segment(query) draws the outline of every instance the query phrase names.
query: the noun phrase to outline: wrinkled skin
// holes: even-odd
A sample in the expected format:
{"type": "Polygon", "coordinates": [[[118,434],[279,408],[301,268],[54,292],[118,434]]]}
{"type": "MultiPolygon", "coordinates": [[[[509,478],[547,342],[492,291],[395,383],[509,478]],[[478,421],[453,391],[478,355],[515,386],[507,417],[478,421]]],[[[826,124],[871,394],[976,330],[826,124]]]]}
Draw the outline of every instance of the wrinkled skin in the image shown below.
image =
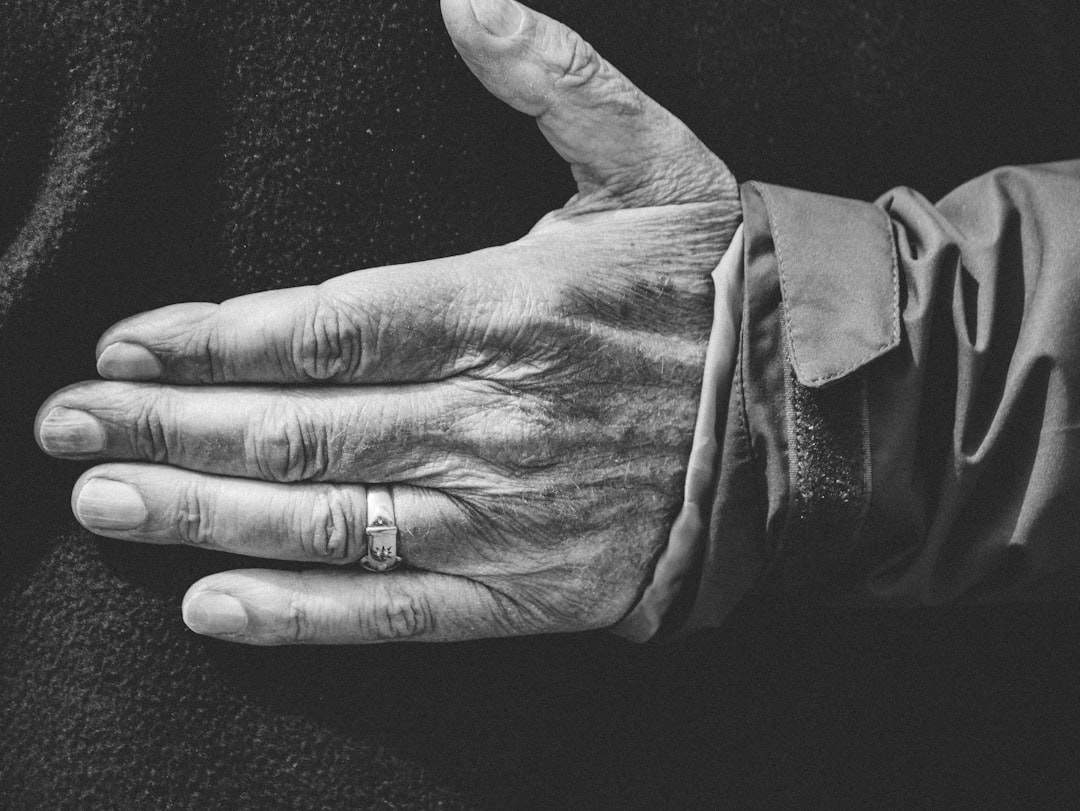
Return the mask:
{"type": "Polygon", "coordinates": [[[600,628],[616,623],[638,599],[680,504],[713,309],[712,273],[740,217],[735,182],[726,168],[680,122],[646,97],[565,26],[519,5],[442,0],[448,30],[469,66],[494,94],[531,116],[574,171],[580,193],[515,243],[458,257],[347,274],[318,286],[254,294],[217,304],[181,304],[129,318],[109,329],[98,344],[98,370],[108,380],[78,383],[53,395],[41,408],[35,428],[43,450],[65,458],[111,461],[88,470],[76,484],[71,503],[80,522],[99,534],[138,542],[190,544],[248,555],[323,564],[298,573],[256,569],[219,573],[193,584],[184,601],[184,619],[195,631],[250,644],[366,642],[400,638],[440,640],[600,628]],[[404,568],[376,575],[355,565],[365,550],[366,489],[371,483],[392,483],[404,568]]]}

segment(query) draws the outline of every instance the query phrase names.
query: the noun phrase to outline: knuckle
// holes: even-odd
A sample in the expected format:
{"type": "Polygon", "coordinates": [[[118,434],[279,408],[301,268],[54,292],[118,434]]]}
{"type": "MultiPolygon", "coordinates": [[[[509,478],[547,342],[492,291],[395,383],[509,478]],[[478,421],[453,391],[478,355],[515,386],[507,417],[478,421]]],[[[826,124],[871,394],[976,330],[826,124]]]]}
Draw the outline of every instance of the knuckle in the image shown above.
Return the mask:
{"type": "Polygon", "coordinates": [[[264,480],[283,483],[320,480],[326,476],[329,466],[329,431],[322,423],[295,401],[279,401],[267,407],[245,434],[245,449],[247,458],[254,469],[254,473],[264,480]]]}
{"type": "Polygon", "coordinates": [[[177,500],[175,523],[177,535],[182,543],[193,546],[212,546],[215,533],[213,522],[214,513],[210,505],[207,490],[194,482],[190,482],[182,487],[177,500]]]}
{"type": "Polygon", "coordinates": [[[530,396],[516,396],[499,409],[491,409],[476,428],[476,441],[489,449],[489,458],[501,467],[518,472],[535,472],[547,470],[557,463],[560,455],[550,417],[541,404],[530,396]]]}
{"type": "Polygon", "coordinates": [[[504,636],[526,635],[543,626],[538,620],[536,611],[530,602],[501,589],[489,588],[491,620],[497,635],[504,636]]]}
{"type": "Polygon", "coordinates": [[[297,643],[305,642],[314,638],[315,630],[311,621],[311,613],[308,600],[304,595],[297,593],[289,599],[285,613],[287,636],[286,641],[297,643]]]}
{"type": "Polygon", "coordinates": [[[491,588],[492,614],[502,634],[524,634],[592,630],[609,626],[618,620],[630,607],[620,600],[620,584],[613,585],[606,583],[605,572],[592,570],[587,564],[577,563],[553,567],[516,582],[504,582],[505,588],[491,588]]]}
{"type": "Polygon", "coordinates": [[[299,536],[305,553],[309,557],[335,563],[348,563],[359,559],[363,552],[361,539],[356,532],[357,521],[353,501],[341,488],[332,487],[316,494],[309,509],[297,519],[300,523],[299,536]]]}
{"type": "Polygon", "coordinates": [[[389,588],[379,602],[361,621],[367,636],[376,640],[396,640],[422,637],[433,630],[433,617],[429,601],[423,594],[406,592],[389,588]]]}
{"type": "Polygon", "coordinates": [[[183,343],[177,362],[181,359],[191,359],[185,362],[192,364],[199,370],[194,376],[195,380],[212,384],[223,383],[231,377],[227,359],[232,356],[228,346],[228,341],[223,326],[225,322],[217,318],[207,318],[189,333],[183,343]]]}
{"type": "Polygon", "coordinates": [[[359,366],[361,358],[361,339],[359,327],[340,305],[326,293],[316,288],[294,337],[291,364],[301,378],[318,382],[348,379],[359,366]]]}
{"type": "Polygon", "coordinates": [[[590,44],[574,31],[566,30],[562,35],[563,41],[555,52],[561,56],[552,68],[557,77],[553,85],[560,91],[573,91],[587,88],[587,92],[578,95],[579,103],[589,106],[612,108],[621,115],[639,114],[644,106],[644,98],[638,89],[595,50],[590,44]]]}
{"type": "Polygon", "coordinates": [[[464,399],[458,407],[451,427],[456,440],[463,444],[468,453],[502,469],[522,470],[548,468],[554,461],[558,451],[553,446],[555,430],[551,408],[544,397],[509,384],[486,381],[479,385],[471,381],[463,384],[464,399]]]}
{"type": "Polygon", "coordinates": [[[174,450],[179,437],[167,427],[173,423],[162,413],[167,409],[166,400],[159,396],[140,398],[132,424],[132,448],[138,458],[167,465],[175,456],[174,450]]]}
{"type": "Polygon", "coordinates": [[[601,70],[603,65],[603,60],[592,46],[575,31],[567,28],[561,28],[560,35],[562,41],[557,51],[561,58],[557,66],[560,74],[559,84],[563,87],[577,87],[592,81],[601,70]]]}

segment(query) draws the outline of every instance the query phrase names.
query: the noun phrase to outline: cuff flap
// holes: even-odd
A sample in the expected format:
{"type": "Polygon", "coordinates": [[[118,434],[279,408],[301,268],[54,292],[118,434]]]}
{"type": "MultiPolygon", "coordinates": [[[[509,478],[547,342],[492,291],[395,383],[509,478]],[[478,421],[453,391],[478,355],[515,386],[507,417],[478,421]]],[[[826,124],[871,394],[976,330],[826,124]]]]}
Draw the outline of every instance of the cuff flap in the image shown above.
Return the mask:
{"type": "Polygon", "coordinates": [[[900,344],[898,271],[890,219],[884,210],[872,204],[753,182],[743,187],[743,209],[747,232],[746,247],[746,272],[775,263],[779,276],[785,323],[793,369],[800,385],[818,388],[840,379],[900,344]]]}

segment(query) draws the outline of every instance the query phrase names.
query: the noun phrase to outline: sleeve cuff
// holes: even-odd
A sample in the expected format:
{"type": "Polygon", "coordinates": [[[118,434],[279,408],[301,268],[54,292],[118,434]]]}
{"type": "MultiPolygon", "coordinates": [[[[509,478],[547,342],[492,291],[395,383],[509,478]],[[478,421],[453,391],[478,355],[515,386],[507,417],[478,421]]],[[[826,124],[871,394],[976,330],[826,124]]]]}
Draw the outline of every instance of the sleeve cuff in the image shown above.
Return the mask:
{"type": "Polygon", "coordinates": [[[680,622],[679,633],[720,625],[751,593],[786,601],[821,597],[847,583],[847,566],[865,521],[871,493],[870,443],[866,367],[901,345],[898,273],[891,222],[886,212],[874,204],[757,183],[742,186],[744,229],[744,296],[738,360],[723,435],[707,542],[690,608],[680,622]]]}
{"type": "Polygon", "coordinates": [[[682,509],[642,599],[613,631],[638,642],[718,625],[754,590],[788,599],[833,588],[845,582],[843,569],[865,520],[871,489],[869,425],[864,368],[901,344],[899,278],[891,220],[877,205],[757,183],[742,186],[743,225],[714,274],[716,299],[702,395],[682,509]]]}
{"type": "Polygon", "coordinates": [[[714,315],[706,353],[701,396],[684,489],[684,503],[671,529],[668,542],[655,567],[652,579],[638,603],[625,618],[612,629],[614,633],[637,642],[647,641],[657,634],[674,604],[685,591],[696,574],[709,536],[709,522],[719,450],[717,430],[719,411],[728,400],[735,362],[741,314],[743,274],[743,229],[740,224],[729,247],[712,275],[714,286],[714,315]]]}

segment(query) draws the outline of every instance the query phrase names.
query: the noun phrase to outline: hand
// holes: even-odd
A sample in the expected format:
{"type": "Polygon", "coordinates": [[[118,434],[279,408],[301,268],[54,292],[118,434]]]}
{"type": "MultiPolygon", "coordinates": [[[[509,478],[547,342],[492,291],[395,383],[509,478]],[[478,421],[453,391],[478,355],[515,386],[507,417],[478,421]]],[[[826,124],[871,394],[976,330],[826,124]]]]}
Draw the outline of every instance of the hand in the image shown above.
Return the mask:
{"type": "Polygon", "coordinates": [[[248,644],[349,643],[404,638],[436,640],[600,628],[617,622],[637,600],[680,506],[713,308],[710,276],[738,223],[736,181],[680,121],[649,99],[564,25],[509,1],[442,0],[447,28],[468,65],[493,94],[537,119],[543,134],[572,167],[580,192],[516,243],[459,257],[351,273],[317,286],[261,293],[214,304],[182,303],[133,317],[109,328],[98,344],[98,371],[109,380],[78,383],[52,395],[40,410],[35,429],[43,450],[64,458],[124,460],[92,467],[76,483],[71,501],[78,520],[95,533],[138,542],[194,545],[259,557],[327,564],[301,572],[255,569],[218,573],[193,584],[184,600],[184,620],[197,631],[248,644]],[[353,565],[365,551],[366,489],[372,483],[392,483],[404,568],[376,575],[353,565]]]}

